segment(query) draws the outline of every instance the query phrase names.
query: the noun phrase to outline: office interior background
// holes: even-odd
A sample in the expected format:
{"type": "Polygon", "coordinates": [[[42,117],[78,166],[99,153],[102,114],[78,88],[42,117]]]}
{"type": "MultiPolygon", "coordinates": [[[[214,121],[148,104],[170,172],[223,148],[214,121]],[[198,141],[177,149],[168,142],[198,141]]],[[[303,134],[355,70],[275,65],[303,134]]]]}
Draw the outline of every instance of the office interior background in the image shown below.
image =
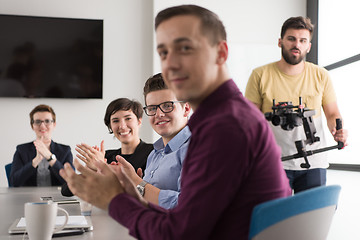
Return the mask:
{"type": "MultiPolygon", "coordinates": [[[[104,19],[103,71],[103,99],[0,98],[0,131],[2,140],[0,146],[0,168],[11,162],[17,144],[34,141],[34,135],[29,122],[29,113],[37,104],[47,104],[53,107],[57,116],[57,125],[53,134],[53,140],[70,146],[75,157],[75,145],[82,142],[98,146],[101,140],[105,140],[105,149],[120,148],[119,141],[109,134],[103,120],[106,107],[112,100],[121,97],[136,99],[143,103],[142,88],[147,78],[160,71],[159,60],[155,50],[154,17],[158,11],[169,6],[189,3],[203,6],[217,13],[223,21],[228,33],[229,55],[228,65],[233,78],[243,92],[248,78],[253,68],[281,59],[281,53],[277,45],[281,26],[286,19],[292,16],[306,16],[308,2],[318,2],[319,14],[317,26],[318,30],[318,65],[327,66],[355,56],[355,60],[330,71],[337,94],[339,106],[344,119],[344,125],[349,131],[349,147],[340,151],[334,150],[328,153],[331,163],[351,164],[353,170],[360,161],[355,151],[360,142],[355,137],[360,134],[357,119],[355,103],[360,80],[356,71],[360,66],[360,60],[356,57],[360,52],[358,41],[360,32],[356,30],[360,24],[360,20],[356,17],[359,4],[356,0],[321,0],[317,1],[305,0],[225,0],[220,2],[215,0],[182,1],[168,0],[76,0],[51,1],[43,0],[0,0],[0,14],[93,19],[104,19]]],[[[342,188],[338,210],[334,218],[328,239],[358,239],[360,235],[357,230],[360,194],[356,184],[360,179],[358,171],[328,170],[328,184],[340,184],[342,188]]],[[[144,141],[151,142],[158,138],[149,125],[147,118],[144,114],[140,135],[144,141]]],[[[5,171],[0,171],[0,187],[7,187],[5,171]]],[[[329,145],[336,143],[327,135],[329,145]]]]}

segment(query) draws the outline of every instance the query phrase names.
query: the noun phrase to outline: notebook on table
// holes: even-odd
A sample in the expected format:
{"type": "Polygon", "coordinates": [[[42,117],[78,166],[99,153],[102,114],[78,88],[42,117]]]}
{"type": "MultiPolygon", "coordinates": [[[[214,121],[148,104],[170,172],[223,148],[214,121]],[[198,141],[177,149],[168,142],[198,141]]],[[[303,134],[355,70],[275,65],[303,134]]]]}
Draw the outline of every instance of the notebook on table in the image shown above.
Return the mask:
{"type": "MultiPolygon", "coordinates": [[[[90,216],[74,215],[73,216],[69,216],[68,222],[67,224],[62,231],[57,232],[57,234],[65,233],[70,231],[73,230],[77,230],[88,231],[93,230],[93,227],[90,216]]],[[[9,234],[23,234],[26,230],[26,225],[25,218],[23,217],[15,220],[8,230],[9,234]]],[[[65,219],[65,216],[57,216],[56,219],[56,226],[60,226],[64,223],[65,219]]]]}

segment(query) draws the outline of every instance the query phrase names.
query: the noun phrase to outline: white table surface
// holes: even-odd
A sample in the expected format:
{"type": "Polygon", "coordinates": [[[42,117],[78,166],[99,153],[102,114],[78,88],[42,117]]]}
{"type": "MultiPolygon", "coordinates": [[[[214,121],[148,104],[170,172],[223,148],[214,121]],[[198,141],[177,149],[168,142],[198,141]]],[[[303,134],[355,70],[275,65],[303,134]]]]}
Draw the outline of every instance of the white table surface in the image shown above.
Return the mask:
{"type": "MultiPolygon", "coordinates": [[[[56,187],[21,187],[19,188],[0,188],[0,240],[7,239],[23,239],[23,235],[10,235],[8,232],[9,227],[16,219],[24,216],[24,204],[27,202],[36,202],[41,201],[39,197],[50,196],[55,200],[65,198],[61,196],[60,188],[56,187]]],[[[108,213],[93,206],[91,218],[94,228],[93,230],[80,235],[69,236],[54,238],[59,240],[72,239],[123,239],[121,240],[135,239],[128,234],[128,229],[119,224],[108,215],[108,213]]],[[[70,215],[80,215],[80,209],[79,204],[61,204],[60,206],[68,211],[70,215]]]]}

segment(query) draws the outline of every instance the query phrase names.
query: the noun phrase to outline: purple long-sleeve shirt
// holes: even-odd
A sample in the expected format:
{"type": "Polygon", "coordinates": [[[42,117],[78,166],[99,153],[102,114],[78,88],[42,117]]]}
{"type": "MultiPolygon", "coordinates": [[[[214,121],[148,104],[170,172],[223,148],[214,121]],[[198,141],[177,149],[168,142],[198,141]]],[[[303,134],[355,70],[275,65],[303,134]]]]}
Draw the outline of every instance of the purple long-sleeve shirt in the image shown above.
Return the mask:
{"type": "Polygon", "coordinates": [[[130,234],[140,239],[248,239],[249,226],[252,209],[257,204],[273,199],[290,195],[290,190],[287,178],[280,161],[280,150],[264,117],[254,105],[244,98],[233,81],[229,80],[222,85],[202,102],[189,121],[189,125],[192,135],[183,167],[181,181],[182,190],[179,196],[177,208],[166,210],[152,204],[149,208],[145,208],[133,198],[126,194],[120,194],[111,201],[109,208],[109,215],[130,230],[130,234]]]}

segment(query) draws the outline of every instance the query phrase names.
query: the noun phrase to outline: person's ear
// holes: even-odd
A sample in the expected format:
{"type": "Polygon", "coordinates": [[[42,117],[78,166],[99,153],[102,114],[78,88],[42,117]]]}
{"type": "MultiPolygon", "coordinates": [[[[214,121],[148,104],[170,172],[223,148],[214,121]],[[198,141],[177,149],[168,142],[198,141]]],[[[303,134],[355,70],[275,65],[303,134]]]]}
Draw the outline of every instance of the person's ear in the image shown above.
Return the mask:
{"type": "Polygon", "coordinates": [[[184,105],[184,117],[188,117],[190,115],[191,109],[191,108],[188,102],[185,102],[184,105]]]}
{"type": "Polygon", "coordinates": [[[228,46],[226,41],[220,41],[218,44],[217,49],[218,47],[217,51],[218,49],[218,54],[216,63],[220,65],[225,63],[227,61],[228,55],[228,46]]]}
{"type": "Polygon", "coordinates": [[[310,52],[312,44],[311,46],[311,42],[310,41],[309,46],[307,52],[308,54],[310,52]]]}
{"type": "Polygon", "coordinates": [[[142,118],[138,118],[138,125],[141,126],[142,122],[142,118]]]}
{"type": "Polygon", "coordinates": [[[280,37],[278,40],[278,47],[282,48],[281,47],[282,43],[282,39],[280,37]]]}

